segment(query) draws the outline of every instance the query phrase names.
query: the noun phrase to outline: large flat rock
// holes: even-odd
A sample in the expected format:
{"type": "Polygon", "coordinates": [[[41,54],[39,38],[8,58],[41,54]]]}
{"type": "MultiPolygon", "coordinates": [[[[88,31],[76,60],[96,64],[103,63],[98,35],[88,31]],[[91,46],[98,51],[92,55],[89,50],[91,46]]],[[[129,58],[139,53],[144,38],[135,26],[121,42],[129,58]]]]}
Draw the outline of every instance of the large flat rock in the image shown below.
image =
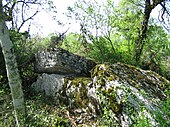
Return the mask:
{"type": "Polygon", "coordinates": [[[66,50],[59,48],[54,48],[54,49],[47,51],[49,50],[39,51],[35,56],[36,61],[35,64],[35,71],[39,73],[51,73],[69,75],[69,74],[72,75],[89,76],[90,76],[90,71],[96,64],[94,61],[87,59],[84,57],[71,53],[66,50]]]}

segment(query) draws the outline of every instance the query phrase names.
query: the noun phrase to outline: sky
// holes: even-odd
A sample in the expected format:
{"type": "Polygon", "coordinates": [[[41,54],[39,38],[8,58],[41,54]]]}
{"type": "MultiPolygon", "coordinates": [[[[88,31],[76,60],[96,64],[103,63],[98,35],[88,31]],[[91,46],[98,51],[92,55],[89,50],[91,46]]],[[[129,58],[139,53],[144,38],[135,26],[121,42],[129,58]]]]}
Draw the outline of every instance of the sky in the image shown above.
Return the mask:
{"type": "MultiPolygon", "coordinates": [[[[51,33],[60,32],[64,32],[68,29],[68,25],[65,26],[67,27],[63,27],[59,26],[56,20],[52,20],[52,18],[54,15],[46,12],[47,11],[42,11],[34,17],[34,21],[37,23],[33,24],[34,27],[31,27],[31,34],[39,34],[41,36],[47,36],[51,33]]],[[[56,19],[60,19],[62,21],[60,22],[66,23],[67,19],[67,17],[62,13],[65,13],[67,11],[67,7],[69,6],[73,6],[75,1],[77,0],[53,0],[54,5],[56,6],[57,11],[56,15],[55,13],[56,19]]],[[[75,24],[74,26],[76,27],[70,29],[70,31],[75,31],[80,28],[75,24]]]]}
{"type": "MultiPolygon", "coordinates": [[[[52,33],[63,32],[65,32],[69,27],[69,25],[65,25],[65,27],[59,26],[56,20],[52,20],[53,15],[44,11],[42,11],[34,17],[34,20],[35,22],[31,28],[30,32],[32,33],[30,34],[38,34],[40,36],[47,36],[52,33]]],[[[55,15],[56,17],[56,19],[60,19],[62,23],[66,23],[68,19],[67,18],[63,13],[65,13],[67,11],[67,7],[69,6],[73,6],[74,4],[77,0],[53,0],[54,5],[56,6],[57,12],[55,15]]],[[[72,32],[76,32],[80,30],[79,25],[74,22],[76,21],[72,21],[72,27],[70,27],[69,31],[72,32]]],[[[154,11],[153,9],[152,15],[154,18],[157,14],[157,9],[155,9],[154,11]]],[[[115,0],[116,4],[118,4],[118,1],[120,0],[115,0]]]]}

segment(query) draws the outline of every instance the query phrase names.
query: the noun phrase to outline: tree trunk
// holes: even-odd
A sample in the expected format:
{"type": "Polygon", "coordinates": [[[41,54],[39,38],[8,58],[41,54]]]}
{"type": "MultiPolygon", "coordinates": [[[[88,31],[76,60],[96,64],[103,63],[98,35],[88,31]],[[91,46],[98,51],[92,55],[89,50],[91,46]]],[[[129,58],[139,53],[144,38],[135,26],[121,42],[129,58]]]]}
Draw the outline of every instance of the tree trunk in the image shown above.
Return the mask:
{"type": "Polygon", "coordinates": [[[134,56],[136,63],[137,64],[141,63],[140,62],[140,58],[142,54],[143,48],[145,44],[146,35],[147,35],[148,26],[150,15],[153,9],[159,4],[160,4],[166,0],[155,0],[153,1],[149,0],[145,0],[144,16],[143,19],[141,29],[139,30],[139,34],[137,39],[135,43],[134,56]]]}
{"type": "Polygon", "coordinates": [[[148,28],[148,24],[150,16],[150,14],[152,10],[150,3],[150,0],[146,0],[145,3],[144,17],[143,20],[141,28],[139,32],[139,34],[138,38],[135,43],[135,50],[134,54],[135,53],[134,55],[136,63],[136,64],[140,63],[140,59],[142,52],[145,42],[147,30],[148,28]]]}
{"type": "Polygon", "coordinates": [[[0,0],[0,44],[2,48],[2,51],[4,56],[6,67],[7,75],[9,84],[11,91],[13,102],[15,114],[16,119],[16,123],[18,127],[23,125],[22,124],[25,116],[25,111],[24,96],[23,94],[21,81],[20,76],[18,72],[17,63],[15,57],[13,53],[13,45],[10,39],[9,35],[8,30],[5,24],[3,12],[2,0],[0,0]]]}

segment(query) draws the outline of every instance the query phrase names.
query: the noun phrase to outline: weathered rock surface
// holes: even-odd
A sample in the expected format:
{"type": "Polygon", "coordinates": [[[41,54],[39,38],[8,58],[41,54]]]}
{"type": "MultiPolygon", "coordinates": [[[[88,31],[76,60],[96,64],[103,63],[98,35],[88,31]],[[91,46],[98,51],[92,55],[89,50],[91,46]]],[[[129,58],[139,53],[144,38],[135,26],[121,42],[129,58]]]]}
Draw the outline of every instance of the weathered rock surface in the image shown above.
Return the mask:
{"type": "Polygon", "coordinates": [[[39,73],[47,73],[64,74],[69,75],[67,74],[73,75],[86,76],[90,76],[90,71],[96,64],[94,61],[86,59],[86,58],[76,55],[65,50],[61,48],[54,48],[51,50],[47,51],[39,51],[35,56],[36,61],[35,64],[35,71],[39,73]]]}
{"type": "MultiPolygon", "coordinates": [[[[110,121],[109,126],[115,126],[128,127],[133,126],[138,124],[139,120],[145,117],[146,121],[144,122],[151,126],[160,126],[160,123],[158,122],[157,113],[161,114],[166,119],[166,114],[161,108],[161,101],[166,99],[169,95],[165,94],[165,89],[167,89],[170,84],[168,80],[151,71],[145,71],[135,67],[120,63],[111,65],[101,64],[96,66],[92,71],[91,78],[83,77],[65,77],[57,75],[44,74],[36,81],[38,82],[33,84],[35,89],[37,85],[39,89],[43,90],[47,95],[51,94],[55,98],[66,104],[78,114],[84,114],[94,116],[102,116],[99,121],[103,121],[107,120],[110,121]],[[48,90],[51,91],[53,92],[48,92],[48,90]]],[[[81,123],[83,123],[83,118],[81,118],[81,123]]]]}
{"type": "Polygon", "coordinates": [[[61,89],[62,91],[64,84],[64,77],[66,76],[62,75],[54,74],[49,74],[43,73],[43,74],[38,76],[37,81],[32,84],[32,87],[35,91],[43,93],[48,96],[58,97],[58,95],[61,89]]]}

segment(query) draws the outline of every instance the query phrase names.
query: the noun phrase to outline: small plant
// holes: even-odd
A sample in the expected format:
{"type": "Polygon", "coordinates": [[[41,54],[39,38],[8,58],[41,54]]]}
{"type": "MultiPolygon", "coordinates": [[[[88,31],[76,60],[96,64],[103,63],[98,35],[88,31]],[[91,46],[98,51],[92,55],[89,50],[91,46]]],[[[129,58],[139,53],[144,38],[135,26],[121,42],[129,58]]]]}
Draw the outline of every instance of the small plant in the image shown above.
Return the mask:
{"type": "Polygon", "coordinates": [[[26,123],[27,127],[60,127],[70,127],[70,125],[69,120],[65,117],[64,112],[66,112],[66,108],[63,106],[59,107],[55,105],[51,102],[49,102],[53,100],[49,98],[48,102],[47,99],[44,101],[41,100],[44,99],[42,100],[46,99],[42,96],[44,95],[35,95],[38,97],[35,97],[29,100],[28,99],[26,104],[27,108],[27,118],[26,123]]]}
{"type": "Polygon", "coordinates": [[[158,122],[159,124],[160,122],[160,126],[163,127],[169,127],[170,125],[170,107],[169,109],[170,105],[170,92],[168,88],[165,92],[167,96],[167,99],[162,101],[161,105],[162,107],[162,111],[164,112],[157,112],[156,115],[156,119],[158,122]]]}
{"type": "Polygon", "coordinates": [[[145,110],[142,111],[138,113],[138,116],[137,114],[135,121],[136,119],[135,125],[134,123],[133,127],[152,127],[151,121],[150,120],[145,114],[145,110]]]}
{"type": "Polygon", "coordinates": [[[110,92],[106,91],[98,90],[98,94],[100,98],[100,102],[102,107],[102,119],[100,123],[103,125],[101,126],[108,127],[117,127],[121,126],[119,124],[119,120],[116,118],[115,113],[115,112],[119,111],[119,106],[116,101],[115,99],[115,95],[116,96],[114,91],[110,92]]]}
{"type": "MultiPolygon", "coordinates": [[[[25,126],[28,127],[70,127],[70,123],[65,114],[66,110],[65,106],[57,106],[50,102],[47,103],[47,100],[44,101],[40,99],[45,99],[41,96],[43,95],[36,95],[31,98],[27,98],[26,101],[26,107],[27,111],[26,120],[25,126]]],[[[16,126],[13,108],[12,101],[9,91],[5,90],[0,86],[0,127],[16,126]]],[[[49,101],[52,101],[50,98],[49,101]]]]}

